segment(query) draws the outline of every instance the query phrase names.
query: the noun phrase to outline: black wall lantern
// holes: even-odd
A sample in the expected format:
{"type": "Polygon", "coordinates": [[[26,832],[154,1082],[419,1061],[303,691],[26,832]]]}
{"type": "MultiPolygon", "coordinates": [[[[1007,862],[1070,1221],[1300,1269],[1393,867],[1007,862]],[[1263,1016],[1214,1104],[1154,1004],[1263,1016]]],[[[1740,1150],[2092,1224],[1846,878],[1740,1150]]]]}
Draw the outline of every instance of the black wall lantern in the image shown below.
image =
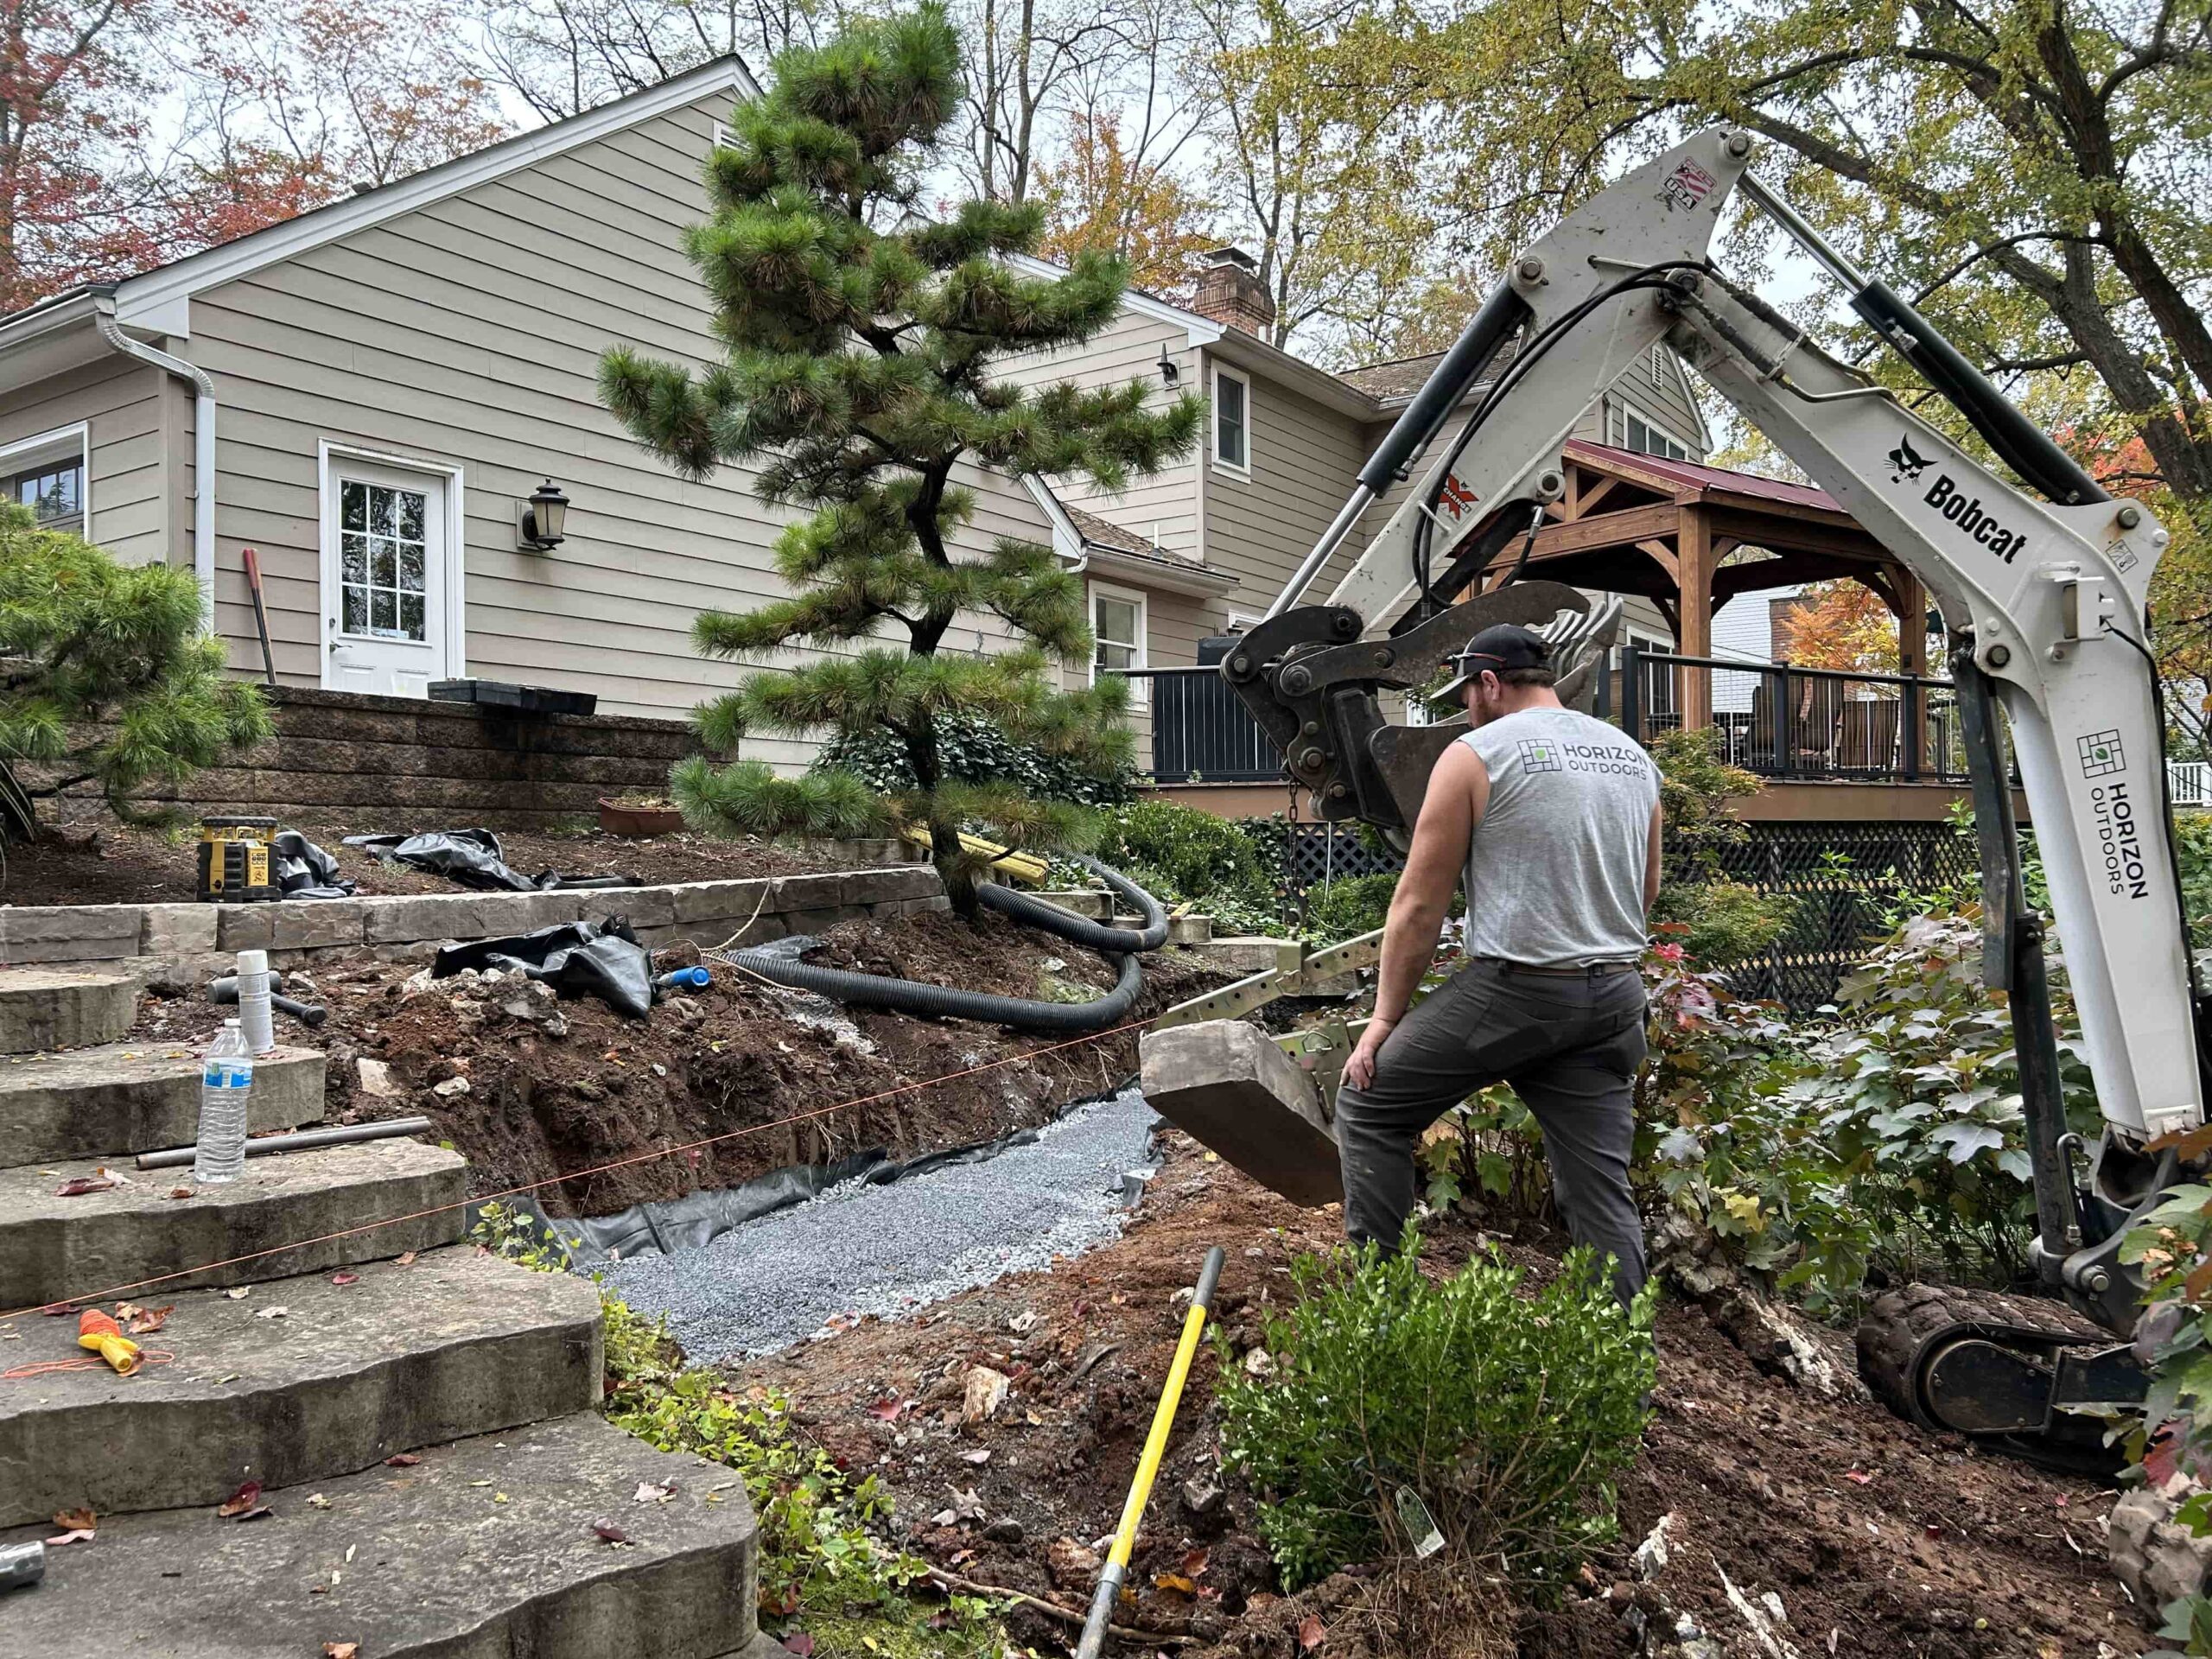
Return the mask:
{"type": "Polygon", "coordinates": [[[519,506],[518,542],[524,550],[546,551],[564,541],[565,518],[569,504],[567,496],[548,478],[519,506]]]}
{"type": "Polygon", "coordinates": [[[1164,386],[1171,390],[1179,383],[1180,365],[1164,344],[1156,364],[1164,386]]]}

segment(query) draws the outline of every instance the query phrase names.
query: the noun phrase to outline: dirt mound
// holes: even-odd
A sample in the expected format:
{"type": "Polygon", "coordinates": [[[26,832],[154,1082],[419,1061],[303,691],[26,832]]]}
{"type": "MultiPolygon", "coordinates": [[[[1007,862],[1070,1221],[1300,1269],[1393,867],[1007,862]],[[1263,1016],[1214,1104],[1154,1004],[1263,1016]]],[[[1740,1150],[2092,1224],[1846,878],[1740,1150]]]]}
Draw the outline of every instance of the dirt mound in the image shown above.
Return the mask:
{"type": "MultiPolygon", "coordinates": [[[[1739,1600],[1796,1654],[2076,1659],[2138,1653],[2149,1641],[2101,1560],[2108,1491],[1918,1434],[1869,1403],[1815,1397],[1759,1372],[1695,1306],[1663,1307],[1658,1333],[1660,1377],[1643,1459],[1622,1486],[1622,1540],[1555,1608],[1534,1610],[1471,1572],[1340,1574],[1293,1598],[1281,1597],[1255,1529],[1251,1494],[1217,1468],[1216,1353],[1201,1351],[1135,1560],[1122,1623],[1184,1642],[1184,1659],[1592,1658],[1637,1652],[1629,1613],[1671,1631],[1684,1616],[1725,1654],[1770,1654],[1739,1600]],[[1642,1584],[1629,1557],[1666,1516],[1666,1567],[1642,1584]]],[[[810,1431],[855,1470],[874,1469],[894,1491],[913,1547],[956,1575],[1050,1600],[1080,1618],[1096,1554],[1115,1523],[1181,1321],[1177,1299],[1213,1243],[1229,1251],[1217,1308],[1233,1362],[1251,1351],[1265,1306],[1287,1295],[1291,1258],[1332,1240],[1336,1217],[1292,1207],[1174,1135],[1173,1154],[1123,1240],[1046,1273],[1002,1281],[896,1325],[870,1322],[735,1370],[740,1381],[785,1389],[810,1431]],[[1012,1380],[1006,1404],[986,1422],[963,1421],[964,1377],[981,1364],[1012,1380]]],[[[1465,1260],[1480,1237],[1464,1223],[1434,1224],[1427,1251],[1440,1271],[1465,1260]]],[[[1022,1611],[1011,1633],[1043,1653],[1072,1643],[1073,1624],[1022,1611]]],[[[1556,1241],[1536,1237],[1506,1247],[1535,1276],[1556,1268],[1556,1241]]],[[[1823,1333],[1847,1369],[1847,1344],[1823,1333]]]]}
{"type": "MultiPolygon", "coordinates": [[[[416,964],[365,963],[288,980],[288,989],[331,1010],[319,1039],[328,1054],[327,1121],[346,1123],[422,1113],[470,1160],[473,1191],[494,1192],[589,1169],[538,1194],[555,1213],[604,1214],[706,1186],[729,1185],[783,1165],[826,1161],[871,1147],[903,1157],[976,1142],[1048,1121],[1066,1101],[1109,1087],[1135,1070],[1135,1032],[1077,1044],[1021,1037],[961,1020],[928,1021],[857,1010],[848,1021],[821,1003],[809,1015],[791,992],[715,965],[713,987],[658,1004],[649,1021],[629,1020],[590,998],[556,1002],[519,978],[475,975],[429,982],[416,964]]],[[[987,917],[979,929],[942,915],[844,924],[827,932],[818,960],[1034,995],[1042,982],[1108,982],[1111,973],[1097,957],[987,917]]],[[[226,1011],[188,999],[148,999],[134,1035],[147,1042],[195,1040],[218,1027],[226,1011]]],[[[1220,976],[1181,950],[1148,956],[1140,1019],[1203,988],[1220,976]]],[[[660,969],[697,961],[694,948],[658,953],[660,969]]]]}

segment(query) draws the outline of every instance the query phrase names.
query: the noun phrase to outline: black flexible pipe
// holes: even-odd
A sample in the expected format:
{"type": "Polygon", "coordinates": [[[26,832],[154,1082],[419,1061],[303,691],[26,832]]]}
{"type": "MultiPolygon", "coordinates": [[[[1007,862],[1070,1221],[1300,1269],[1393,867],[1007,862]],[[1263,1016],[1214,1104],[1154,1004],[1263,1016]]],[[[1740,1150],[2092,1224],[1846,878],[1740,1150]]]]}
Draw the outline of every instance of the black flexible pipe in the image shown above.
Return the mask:
{"type": "Polygon", "coordinates": [[[1137,931],[1100,925],[1058,906],[1001,884],[986,884],[978,889],[978,901],[1017,920],[1105,954],[1151,951],[1165,944],[1170,929],[1166,911],[1153,896],[1116,870],[1092,858],[1079,856],[1074,860],[1105,881],[1116,893],[1137,907],[1146,925],[1137,931]]]}
{"type": "Polygon", "coordinates": [[[995,884],[984,884],[977,896],[990,907],[1060,938],[1100,950],[1116,960],[1117,984],[1103,996],[1084,1003],[1065,1004],[993,995],[812,965],[756,950],[728,952],[727,959],[769,981],[845,1002],[930,1016],[971,1019],[1023,1032],[1049,1034],[1079,1033],[1105,1028],[1127,1018],[1142,986],[1140,954],[1165,944],[1169,926],[1165,910],[1153,896],[1116,871],[1088,859],[1079,861],[1140,909],[1147,925],[1139,931],[1105,927],[1053,905],[995,884]]]}

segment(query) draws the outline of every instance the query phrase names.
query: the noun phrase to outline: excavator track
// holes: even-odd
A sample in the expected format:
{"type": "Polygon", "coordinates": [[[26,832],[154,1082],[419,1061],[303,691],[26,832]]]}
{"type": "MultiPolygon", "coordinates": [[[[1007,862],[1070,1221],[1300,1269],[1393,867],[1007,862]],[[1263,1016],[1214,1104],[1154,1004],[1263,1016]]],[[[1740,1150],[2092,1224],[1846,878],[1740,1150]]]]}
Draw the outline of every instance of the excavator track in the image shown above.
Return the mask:
{"type": "Polygon", "coordinates": [[[2104,1443],[2104,1422],[2064,1407],[2140,1394],[2139,1376],[2125,1344],[2058,1303],[1945,1286],[1916,1284],[1877,1298],[1857,1328],[1856,1344],[1860,1376],[1878,1399],[1899,1416],[1934,1433],[1958,1433],[2047,1468],[2108,1476],[2123,1459],[2104,1443]]]}

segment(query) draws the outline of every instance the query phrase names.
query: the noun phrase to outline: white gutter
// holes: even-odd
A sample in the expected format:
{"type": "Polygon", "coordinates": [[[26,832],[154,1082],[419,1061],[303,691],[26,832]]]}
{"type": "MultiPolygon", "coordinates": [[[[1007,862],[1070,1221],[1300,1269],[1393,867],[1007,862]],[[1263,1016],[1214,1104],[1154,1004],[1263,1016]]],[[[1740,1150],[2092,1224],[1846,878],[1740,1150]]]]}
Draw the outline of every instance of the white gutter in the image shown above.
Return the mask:
{"type": "Polygon", "coordinates": [[[213,632],[215,560],[216,388],[211,375],[187,360],[145,344],[124,333],[116,321],[112,296],[97,299],[93,321],[99,336],[116,352],[154,366],[192,384],[195,397],[193,512],[193,568],[201,598],[201,626],[213,632]]]}

